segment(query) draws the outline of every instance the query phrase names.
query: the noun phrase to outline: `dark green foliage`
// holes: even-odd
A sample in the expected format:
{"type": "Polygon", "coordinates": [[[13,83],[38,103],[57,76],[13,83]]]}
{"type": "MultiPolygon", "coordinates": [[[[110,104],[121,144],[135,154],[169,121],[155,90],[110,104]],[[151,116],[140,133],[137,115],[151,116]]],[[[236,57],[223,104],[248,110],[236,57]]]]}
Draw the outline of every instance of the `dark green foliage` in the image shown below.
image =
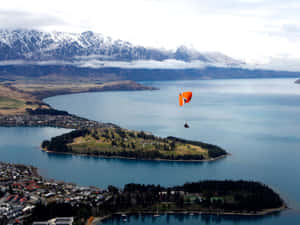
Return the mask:
{"type": "Polygon", "coordinates": [[[38,108],[34,110],[27,108],[26,111],[31,115],[68,115],[70,114],[66,111],[64,111],[53,109],[49,108],[51,109],[38,108]]]}
{"type": "Polygon", "coordinates": [[[44,220],[48,220],[54,217],[67,217],[72,216],[75,210],[73,209],[72,208],[70,204],[61,203],[63,204],[61,204],[51,203],[46,206],[41,204],[36,206],[35,210],[33,212],[33,216],[32,216],[35,221],[35,219],[44,220]]]}
{"type": "Polygon", "coordinates": [[[118,188],[114,187],[116,186],[110,185],[109,185],[107,189],[108,189],[108,191],[114,194],[117,194],[119,192],[118,188]]]}
{"type": "Polygon", "coordinates": [[[116,128],[115,131],[121,138],[125,138],[126,136],[125,130],[124,132],[121,128],[116,128]]]}
{"type": "Polygon", "coordinates": [[[176,146],[175,142],[176,143],[177,142],[173,141],[170,143],[171,150],[174,150],[176,146]]]}
{"type": "Polygon", "coordinates": [[[73,139],[79,137],[84,136],[91,133],[90,132],[88,129],[81,129],[83,130],[78,130],[72,131],[66,134],[61,135],[56,137],[51,138],[50,142],[49,140],[43,141],[42,146],[43,148],[47,148],[47,150],[58,152],[69,152],[70,150],[67,145],[68,144],[73,142],[73,139]]]}
{"type": "Polygon", "coordinates": [[[9,221],[8,220],[6,216],[4,216],[0,215],[0,225],[7,225],[9,221]]]}
{"type": "Polygon", "coordinates": [[[206,197],[210,197],[214,195],[221,196],[232,195],[235,201],[234,203],[229,203],[217,201],[213,202],[220,207],[227,210],[238,210],[257,211],[270,208],[276,208],[282,206],[283,202],[281,198],[271,189],[265,185],[257,182],[243,181],[230,181],[206,181],[191,183],[187,183],[182,186],[175,187],[178,190],[182,190],[186,192],[193,193],[198,193],[200,192],[205,193],[206,197]]]}
{"type": "Polygon", "coordinates": [[[142,138],[148,140],[154,140],[157,138],[155,136],[151,134],[147,134],[143,131],[139,132],[137,135],[137,137],[142,138]]]}
{"type": "Polygon", "coordinates": [[[26,222],[25,224],[32,224],[33,221],[43,221],[51,219],[55,217],[75,217],[75,222],[81,222],[77,219],[82,219],[87,220],[91,215],[91,206],[86,204],[81,204],[73,205],[66,203],[51,203],[46,205],[40,204],[36,205],[35,209],[33,210],[32,215],[26,222]]]}
{"type": "Polygon", "coordinates": [[[109,204],[108,204],[111,209],[118,210],[127,209],[139,206],[140,209],[153,209],[153,205],[165,202],[174,203],[178,208],[178,210],[184,210],[192,204],[207,210],[219,210],[231,212],[254,212],[266,209],[277,208],[282,206],[283,202],[278,194],[263,184],[255,182],[241,181],[200,181],[202,182],[187,183],[182,186],[178,186],[173,188],[165,188],[158,185],[150,185],[136,184],[132,183],[125,186],[122,192],[118,192],[114,191],[114,195],[109,204]],[[185,201],[185,196],[190,194],[196,194],[202,198],[202,201],[185,201]],[[227,201],[225,196],[233,196],[233,201],[227,201]],[[171,190],[175,191],[175,193],[171,194],[171,190]],[[161,195],[162,191],[167,194],[161,195]]]}
{"type": "Polygon", "coordinates": [[[99,137],[97,131],[93,131],[95,132],[91,132],[93,133],[91,134],[94,139],[99,140],[99,137]]]}
{"type": "Polygon", "coordinates": [[[130,137],[135,138],[136,137],[134,132],[129,132],[128,134],[130,137]]]}
{"type": "Polygon", "coordinates": [[[49,144],[50,146],[50,141],[48,140],[44,140],[46,141],[43,141],[41,146],[44,150],[44,148],[48,148],[49,144]]]}

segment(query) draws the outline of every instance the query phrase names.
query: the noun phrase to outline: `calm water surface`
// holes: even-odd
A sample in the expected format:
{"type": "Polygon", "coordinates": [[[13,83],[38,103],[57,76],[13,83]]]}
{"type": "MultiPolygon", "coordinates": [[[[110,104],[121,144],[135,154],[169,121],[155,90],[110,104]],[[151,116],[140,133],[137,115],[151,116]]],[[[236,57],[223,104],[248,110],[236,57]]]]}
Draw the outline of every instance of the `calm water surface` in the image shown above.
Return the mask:
{"type": "MultiPolygon", "coordinates": [[[[44,128],[0,128],[0,160],[5,161],[32,164],[40,168],[42,174],[60,180],[75,182],[82,185],[96,185],[102,187],[112,184],[120,187],[129,182],[152,183],[169,186],[186,182],[207,179],[247,179],[260,181],[269,185],[279,192],[295,210],[268,217],[243,218],[233,217],[212,217],[208,219],[201,216],[193,217],[162,216],[155,220],[151,217],[134,217],[125,223],[134,224],[230,224],[300,224],[300,215],[298,211],[300,207],[300,168],[299,164],[300,156],[300,87],[293,83],[294,79],[253,79],[249,80],[177,81],[144,83],[161,88],[159,91],[90,93],[60,96],[48,98],[46,102],[59,109],[98,121],[111,122],[130,129],[150,131],[159,136],[175,136],[204,141],[216,144],[228,150],[233,155],[219,161],[208,163],[195,163],[161,162],[94,158],[90,157],[49,154],[39,151],[38,147],[42,140],[66,132],[66,129],[44,128]],[[177,107],[177,96],[179,92],[185,90],[193,91],[192,102],[181,108],[177,107]],[[182,128],[186,120],[191,125],[190,129],[182,128]]],[[[106,221],[106,224],[124,223],[116,219],[106,221]]]]}

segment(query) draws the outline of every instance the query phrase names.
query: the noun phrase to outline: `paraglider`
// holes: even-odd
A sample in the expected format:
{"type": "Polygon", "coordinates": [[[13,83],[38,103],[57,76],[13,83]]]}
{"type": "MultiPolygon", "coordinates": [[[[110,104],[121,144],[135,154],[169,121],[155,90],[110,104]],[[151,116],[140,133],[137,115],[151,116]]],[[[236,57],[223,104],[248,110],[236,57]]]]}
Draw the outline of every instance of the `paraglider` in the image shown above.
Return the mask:
{"type": "MultiPolygon", "coordinates": [[[[179,96],[179,106],[183,106],[185,104],[190,102],[192,97],[192,92],[182,92],[184,93],[180,93],[179,96]]],[[[190,127],[187,123],[187,121],[184,125],[185,128],[189,128],[190,127]]]]}

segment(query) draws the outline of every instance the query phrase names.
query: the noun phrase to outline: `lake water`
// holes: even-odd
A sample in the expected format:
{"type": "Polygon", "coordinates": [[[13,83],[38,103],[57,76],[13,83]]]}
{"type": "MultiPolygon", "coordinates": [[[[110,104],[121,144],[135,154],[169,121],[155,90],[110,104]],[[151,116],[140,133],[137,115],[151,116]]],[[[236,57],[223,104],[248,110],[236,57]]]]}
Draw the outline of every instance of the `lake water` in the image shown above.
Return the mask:
{"type": "MultiPolygon", "coordinates": [[[[219,161],[200,163],[162,162],[95,158],[91,157],[50,154],[39,151],[39,145],[42,140],[66,132],[66,129],[44,128],[0,128],[0,160],[34,165],[38,167],[43,175],[59,180],[74,182],[83,185],[96,185],[100,187],[105,187],[110,184],[121,187],[125,184],[131,182],[160,184],[166,186],[181,184],[188,181],[196,181],[206,179],[243,179],[259,181],[267,184],[279,192],[293,209],[273,216],[265,217],[213,217],[205,218],[201,216],[195,217],[162,216],[153,221],[153,217],[132,217],[128,224],[233,224],[300,224],[300,178],[300,168],[299,164],[300,156],[300,86],[293,83],[294,79],[247,79],[241,80],[184,81],[158,82],[145,82],[145,84],[160,87],[159,91],[89,93],[59,96],[46,99],[46,102],[56,108],[91,119],[106,122],[112,122],[129,129],[150,131],[159,136],[175,136],[217,144],[225,149],[233,155],[219,161]],[[193,100],[181,108],[177,105],[178,93],[185,90],[193,91],[193,100]],[[182,127],[186,120],[190,126],[189,130],[182,127]]],[[[106,225],[118,223],[118,219],[105,221],[106,225]]]]}

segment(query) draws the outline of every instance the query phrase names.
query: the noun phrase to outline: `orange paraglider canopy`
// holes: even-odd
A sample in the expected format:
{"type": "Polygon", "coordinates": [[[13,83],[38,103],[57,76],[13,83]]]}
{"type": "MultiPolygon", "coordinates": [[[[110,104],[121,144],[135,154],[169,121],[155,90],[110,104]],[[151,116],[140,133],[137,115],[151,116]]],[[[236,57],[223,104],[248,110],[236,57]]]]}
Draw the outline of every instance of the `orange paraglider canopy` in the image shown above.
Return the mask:
{"type": "Polygon", "coordinates": [[[182,92],[184,93],[180,93],[179,96],[179,105],[182,106],[186,103],[189,103],[192,97],[192,92],[182,92]]]}
{"type": "Polygon", "coordinates": [[[179,97],[179,105],[182,106],[183,106],[184,103],[182,94],[180,92],[179,97]]]}

